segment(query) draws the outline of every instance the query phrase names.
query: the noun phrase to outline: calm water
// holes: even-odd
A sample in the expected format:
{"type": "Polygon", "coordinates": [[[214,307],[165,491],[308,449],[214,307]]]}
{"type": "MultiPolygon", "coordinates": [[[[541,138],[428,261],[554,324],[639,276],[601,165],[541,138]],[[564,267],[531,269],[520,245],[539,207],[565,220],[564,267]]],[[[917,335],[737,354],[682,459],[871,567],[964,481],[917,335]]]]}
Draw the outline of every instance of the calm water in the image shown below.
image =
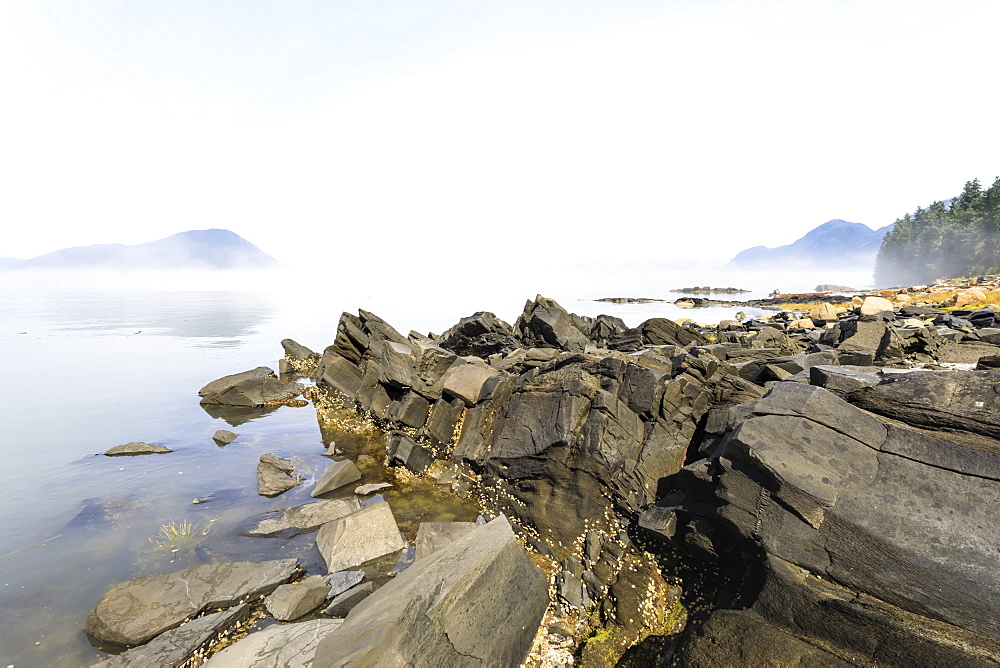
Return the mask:
{"type": "MultiPolygon", "coordinates": [[[[246,415],[213,415],[199,407],[197,389],[217,377],[263,365],[276,367],[282,338],[291,337],[319,352],[332,341],[341,311],[363,308],[379,314],[402,331],[440,332],[475,310],[491,310],[512,323],[530,294],[502,295],[468,294],[448,300],[426,301],[416,296],[364,297],[290,287],[282,292],[32,292],[0,290],[0,369],[4,427],[0,440],[3,463],[3,502],[0,506],[0,666],[83,666],[107,656],[91,645],[81,628],[88,612],[110,585],[130,577],[175,570],[215,559],[262,559],[296,556],[317,570],[319,557],[310,534],[291,541],[242,537],[246,517],[310,501],[308,482],[272,500],[256,495],[256,461],[266,452],[293,459],[298,473],[314,478],[330,461],[321,455],[332,436],[354,455],[381,449],[382,443],[321,431],[313,407],[287,407],[246,415]],[[172,448],[172,454],[113,458],[96,454],[129,441],[148,441],[172,448]],[[161,546],[163,525],[190,522],[195,536],[175,553],[161,546]],[[237,441],[221,449],[210,438],[221,427],[241,434],[237,441]],[[192,505],[193,498],[211,496],[212,502],[192,505]]],[[[474,511],[458,503],[453,509],[427,487],[385,494],[407,533],[422,519],[474,519],[474,511]],[[414,500],[440,510],[437,516],[414,506],[414,500]]],[[[691,315],[668,304],[605,305],[570,294],[553,294],[568,309],[584,315],[613,314],[634,325],[649,317],[691,315]]],[[[709,320],[732,316],[733,309],[699,310],[695,318],[709,320]]],[[[369,468],[362,482],[386,480],[385,470],[369,468]]]]}

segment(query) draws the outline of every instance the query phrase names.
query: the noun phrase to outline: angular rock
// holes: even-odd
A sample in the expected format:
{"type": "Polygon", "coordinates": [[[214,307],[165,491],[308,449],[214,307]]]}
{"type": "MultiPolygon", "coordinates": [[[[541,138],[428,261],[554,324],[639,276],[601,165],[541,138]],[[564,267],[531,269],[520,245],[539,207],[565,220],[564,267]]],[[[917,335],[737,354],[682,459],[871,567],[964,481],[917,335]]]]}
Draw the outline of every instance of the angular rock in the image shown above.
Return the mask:
{"type": "Polygon", "coordinates": [[[294,558],[259,563],[235,562],[203,565],[168,574],[145,576],[116,584],[105,594],[88,616],[84,627],[87,632],[101,640],[128,645],[141,644],[167,630],[177,626],[186,619],[206,609],[230,607],[248,598],[271,592],[279,585],[293,578],[299,571],[298,561],[294,558]]]}
{"type": "Polygon", "coordinates": [[[437,445],[449,445],[453,442],[455,435],[455,429],[461,418],[464,408],[464,403],[460,398],[449,401],[442,397],[435,403],[427,422],[426,429],[427,434],[437,445]]]}
{"type": "Polygon", "coordinates": [[[527,302],[524,311],[515,323],[515,328],[524,342],[544,344],[548,347],[554,347],[573,352],[583,352],[590,341],[575,324],[570,314],[554,300],[537,295],[534,302],[527,302]]]}
{"type": "Polygon", "coordinates": [[[163,446],[142,442],[132,442],[125,444],[116,446],[103,453],[107,456],[120,456],[169,453],[173,451],[163,446]]]}
{"type": "Polygon", "coordinates": [[[490,381],[501,376],[502,372],[498,372],[494,369],[473,364],[454,364],[444,378],[443,391],[452,396],[465,402],[466,406],[473,406],[485,398],[484,393],[490,381]]]}
{"type": "Polygon", "coordinates": [[[372,582],[365,582],[356,585],[334,597],[334,598],[324,611],[328,615],[341,618],[346,617],[350,611],[376,590],[376,585],[372,582]]]}
{"type": "Polygon", "coordinates": [[[387,444],[387,455],[391,461],[405,466],[408,470],[417,475],[422,474],[433,461],[433,457],[430,453],[407,436],[399,433],[394,433],[389,436],[387,444]]]}
{"type": "Polygon", "coordinates": [[[860,307],[860,315],[874,315],[883,312],[893,312],[893,306],[891,301],[883,297],[871,296],[866,296],[860,307]]]}
{"type": "Polygon", "coordinates": [[[360,471],[355,463],[350,460],[343,460],[331,464],[318,479],[310,495],[315,498],[349,484],[358,480],[362,477],[360,471]]]}
{"type": "Polygon", "coordinates": [[[366,507],[352,514],[324,525],[317,534],[317,546],[330,573],[350,568],[403,549],[405,545],[389,505],[383,501],[366,507]]]}
{"type": "Polygon", "coordinates": [[[387,483],[371,483],[359,486],[354,490],[354,494],[362,496],[369,495],[382,490],[391,488],[393,484],[387,483]]]}
{"type": "Polygon", "coordinates": [[[548,602],[546,577],[521,548],[505,518],[498,518],[443,549],[415,563],[354,608],[340,628],[322,640],[315,654],[315,665],[491,665],[518,666],[527,654],[548,602]]]}
{"type": "Polygon", "coordinates": [[[304,360],[312,358],[319,357],[317,353],[289,338],[281,341],[280,343],[286,355],[295,358],[304,360]]]}
{"type": "Polygon", "coordinates": [[[275,537],[289,538],[314,530],[327,523],[346,516],[360,509],[360,505],[356,497],[342,498],[316,501],[282,511],[275,517],[266,517],[247,533],[252,536],[275,537]]]}
{"type": "Polygon", "coordinates": [[[229,609],[199,617],[160,634],[146,644],[128,650],[95,665],[104,668],[147,668],[151,666],[170,668],[181,666],[195,655],[198,650],[210,644],[222,634],[249,618],[249,604],[242,604],[229,609]]]}
{"type": "Polygon", "coordinates": [[[419,525],[415,543],[415,559],[420,559],[451,544],[468,533],[476,529],[478,525],[474,522],[424,522],[419,525]]]}
{"type": "Polygon", "coordinates": [[[202,398],[200,404],[254,407],[283,402],[298,396],[306,388],[298,383],[280,381],[271,369],[266,367],[259,367],[253,370],[220,378],[204,386],[198,393],[202,398]]]}
{"type": "Polygon", "coordinates": [[[364,580],[365,575],[364,571],[339,571],[339,572],[328,574],[325,578],[329,585],[329,590],[327,598],[334,598],[340,594],[347,591],[359,584],[364,580]]]}
{"type": "Polygon", "coordinates": [[[249,635],[224,649],[210,658],[204,665],[208,668],[273,668],[278,665],[284,668],[307,668],[314,665],[313,659],[317,647],[322,640],[342,625],[343,619],[315,619],[293,624],[275,625],[249,635]]]}
{"type": "Polygon", "coordinates": [[[317,367],[317,384],[327,386],[344,394],[352,399],[358,399],[358,392],[361,387],[363,375],[357,366],[337,352],[337,350],[332,346],[327,348],[317,367]]]}
{"type": "Polygon", "coordinates": [[[403,426],[414,428],[421,428],[427,420],[430,407],[428,400],[414,391],[406,391],[401,398],[390,406],[387,416],[390,421],[403,426]]]}
{"type": "Polygon", "coordinates": [[[282,585],[276,588],[264,601],[265,608],[271,616],[280,621],[289,621],[297,619],[319,607],[327,599],[330,589],[330,585],[326,578],[320,575],[315,575],[306,578],[300,582],[282,585]]]}
{"type": "Polygon", "coordinates": [[[293,468],[291,462],[277,457],[272,454],[268,453],[261,456],[257,471],[258,495],[271,497],[276,496],[300,484],[303,481],[291,475],[293,468]]]}
{"type": "Polygon", "coordinates": [[[876,385],[882,380],[879,376],[850,368],[838,366],[818,365],[809,368],[809,380],[810,384],[841,394],[851,392],[866,387],[876,385]]]}
{"type": "Polygon", "coordinates": [[[234,441],[239,435],[235,433],[227,430],[217,430],[213,436],[213,440],[220,445],[226,445],[234,441]]]}

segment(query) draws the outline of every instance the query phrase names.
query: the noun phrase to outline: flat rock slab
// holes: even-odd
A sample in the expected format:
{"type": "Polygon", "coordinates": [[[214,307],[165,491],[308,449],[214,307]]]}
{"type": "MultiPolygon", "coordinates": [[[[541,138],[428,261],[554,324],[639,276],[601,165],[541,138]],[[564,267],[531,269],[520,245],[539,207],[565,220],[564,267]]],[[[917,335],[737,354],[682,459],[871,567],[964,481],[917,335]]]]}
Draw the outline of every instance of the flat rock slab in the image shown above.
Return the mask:
{"type": "Polygon", "coordinates": [[[249,617],[249,604],[243,604],[230,609],[199,617],[161,634],[146,644],[136,647],[95,665],[104,668],[148,668],[152,666],[171,668],[180,666],[193,657],[198,650],[212,642],[222,633],[232,628],[249,617]]]}
{"type": "Polygon", "coordinates": [[[507,520],[501,516],[408,568],[352,609],[342,626],[320,641],[313,660],[315,666],[368,665],[409,665],[442,666],[465,665],[517,666],[525,659],[548,603],[547,578],[520,546],[507,520]]]}
{"type": "Polygon", "coordinates": [[[169,453],[173,451],[163,446],[142,442],[131,442],[129,443],[116,446],[103,453],[107,456],[122,456],[169,453]]]}
{"type": "Polygon", "coordinates": [[[278,665],[284,668],[303,668],[314,665],[312,660],[317,646],[324,638],[334,631],[344,622],[340,619],[318,619],[294,624],[276,625],[249,635],[211,657],[204,665],[208,668],[273,668],[278,665]]]}
{"type": "Polygon", "coordinates": [[[350,460],[342,460],[344,461],[335,462],[328,467],[320,477],[310,495],[316,497],[335,490],[348,484],[355,482],[361,478],[361,473],[356,464],[350,460]]]}
{"type": "Polygon", "coordinates": [[[294,398],[304,391],[304,386],[298,383],[280,381],[272,369],[265,367],[259,367],[252,370],[223,377],[209,383],[197,393],[202,397],[200,403],[208,405],[245,406],[260,406],[277,403],[294,398]]]}
{"type": "Polygon", "coordinates": [[[426,522],[419,525],[415,543],[415,559],[421,559],[449,545],[480,526],[473,522],[426,522]]]}
{"type": "Polygon", "coordinates": [[[314,610],[327,599],[330,589],[329,583],[325,576],[315,575],[307,578],[300,582],[281,585],[265,599],[265,607],[272,617],[280,621],[289,621],[297,619],[314,610]]]}
{"type": "Polygon", "coordinates": [[[248,562],[233,562],[203,565],[168,574],[161,574],[137,578],[116,584],[104,595],[88,616],[84,627],[87,632],[100,640],[128,645],[142,644],[163,632],[179,625],[186,619],[206,609],[230,607],[249,597],[270,593],[279,585],[293,578],[299,571],[298,559],[285,559],[258,563],[248,562]]]}
{"type": "Polygon", "coordinates": [[[361,485],[355,488],[354,493],[362,496],[371,494],[386,489],[391,488],[393,484],[387,483],[371,483],[369,484],[361,485]]]}
{"type": "Polygon", "coordinates": [[[332,573],[356,566],[403,549],[405,545],[389,505],[383,501],[364,508],[352,514],[324,525],[317,534],[317,546],[327,566],[328,572],[332,573]]]}
{"type": "Polygon", "coordinates": [[[256,527],[247,532],[251,536],[290,538],[300,534],[315,530],[327,523],[344,517],[360,509],[360,502],[354,497],[340,499],[322,500],[287,509],[275,517],[266,517],[260,521],[256,527]]]}

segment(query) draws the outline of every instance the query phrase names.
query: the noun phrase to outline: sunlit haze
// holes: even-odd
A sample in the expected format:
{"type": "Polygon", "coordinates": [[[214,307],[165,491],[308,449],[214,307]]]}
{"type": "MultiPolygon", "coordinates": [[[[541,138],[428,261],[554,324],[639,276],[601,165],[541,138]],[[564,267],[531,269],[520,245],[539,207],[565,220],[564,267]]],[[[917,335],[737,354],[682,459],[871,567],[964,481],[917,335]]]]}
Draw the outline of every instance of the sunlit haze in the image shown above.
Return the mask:
{"type": "Polygon", "coordinates": [[[732,1],[596,2],[185,2],[7,1],[0,5],[2,180],[0,257],[27,258],[77,244],[147,242],[187,229],[230,228],[293,269],[378,283],[419,279],[465,288],[538,267],[725,260],[750,245],[786,245],[826,220],[840,218],[877,228],[931,200],[952,197],[972,177],[990,183],[1000,170],[990,75],[1000,4],[991,1],[741,2],[732,1]]]}

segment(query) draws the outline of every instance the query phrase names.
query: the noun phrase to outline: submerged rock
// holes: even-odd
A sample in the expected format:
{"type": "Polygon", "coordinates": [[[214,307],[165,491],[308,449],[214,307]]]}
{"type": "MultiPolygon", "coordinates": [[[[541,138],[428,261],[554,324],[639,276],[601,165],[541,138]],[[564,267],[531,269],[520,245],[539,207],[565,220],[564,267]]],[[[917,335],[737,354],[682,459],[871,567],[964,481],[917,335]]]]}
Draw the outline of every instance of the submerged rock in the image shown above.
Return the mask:
{"type": "Polygon", "coordinates": [[[119,644],[134,645],[144,643],[162,632],[180,625],[184,620],[207,609],[230,607],[248,598],[271,592],[279,585],[293,578],[299,571],[298,562],[295,558],[258,563],[248,562],[234,562],[202,565],[172,573],[140,577],[114,585],[101,599],[88,616],[84,627],[87,632],[98,639],[119,644]]]}
{"type": "Polygon", "coordinates": [[[132,442],[125,444],[116,446],[103,453],[107,456],[122,456],[169,453],[173,451],[163,446],[142,442],[132,442]]]}
{"type": "Polygon", "coordinates": [[[220,445],[226,445],[234,441],[239,435],[235,433],[227,430],[217,430],[213,436],[213,440],[220,445]]]}
{"type": "Polygon", "coordinates": [[[355,497],[336,499],[322,500],[287,509],[263,518],[256,526],[247,532],[251,536],[290,538],[300,534],[315,530],[327,523],[346,516],[360,509],[360,504],[355,497]]]}

